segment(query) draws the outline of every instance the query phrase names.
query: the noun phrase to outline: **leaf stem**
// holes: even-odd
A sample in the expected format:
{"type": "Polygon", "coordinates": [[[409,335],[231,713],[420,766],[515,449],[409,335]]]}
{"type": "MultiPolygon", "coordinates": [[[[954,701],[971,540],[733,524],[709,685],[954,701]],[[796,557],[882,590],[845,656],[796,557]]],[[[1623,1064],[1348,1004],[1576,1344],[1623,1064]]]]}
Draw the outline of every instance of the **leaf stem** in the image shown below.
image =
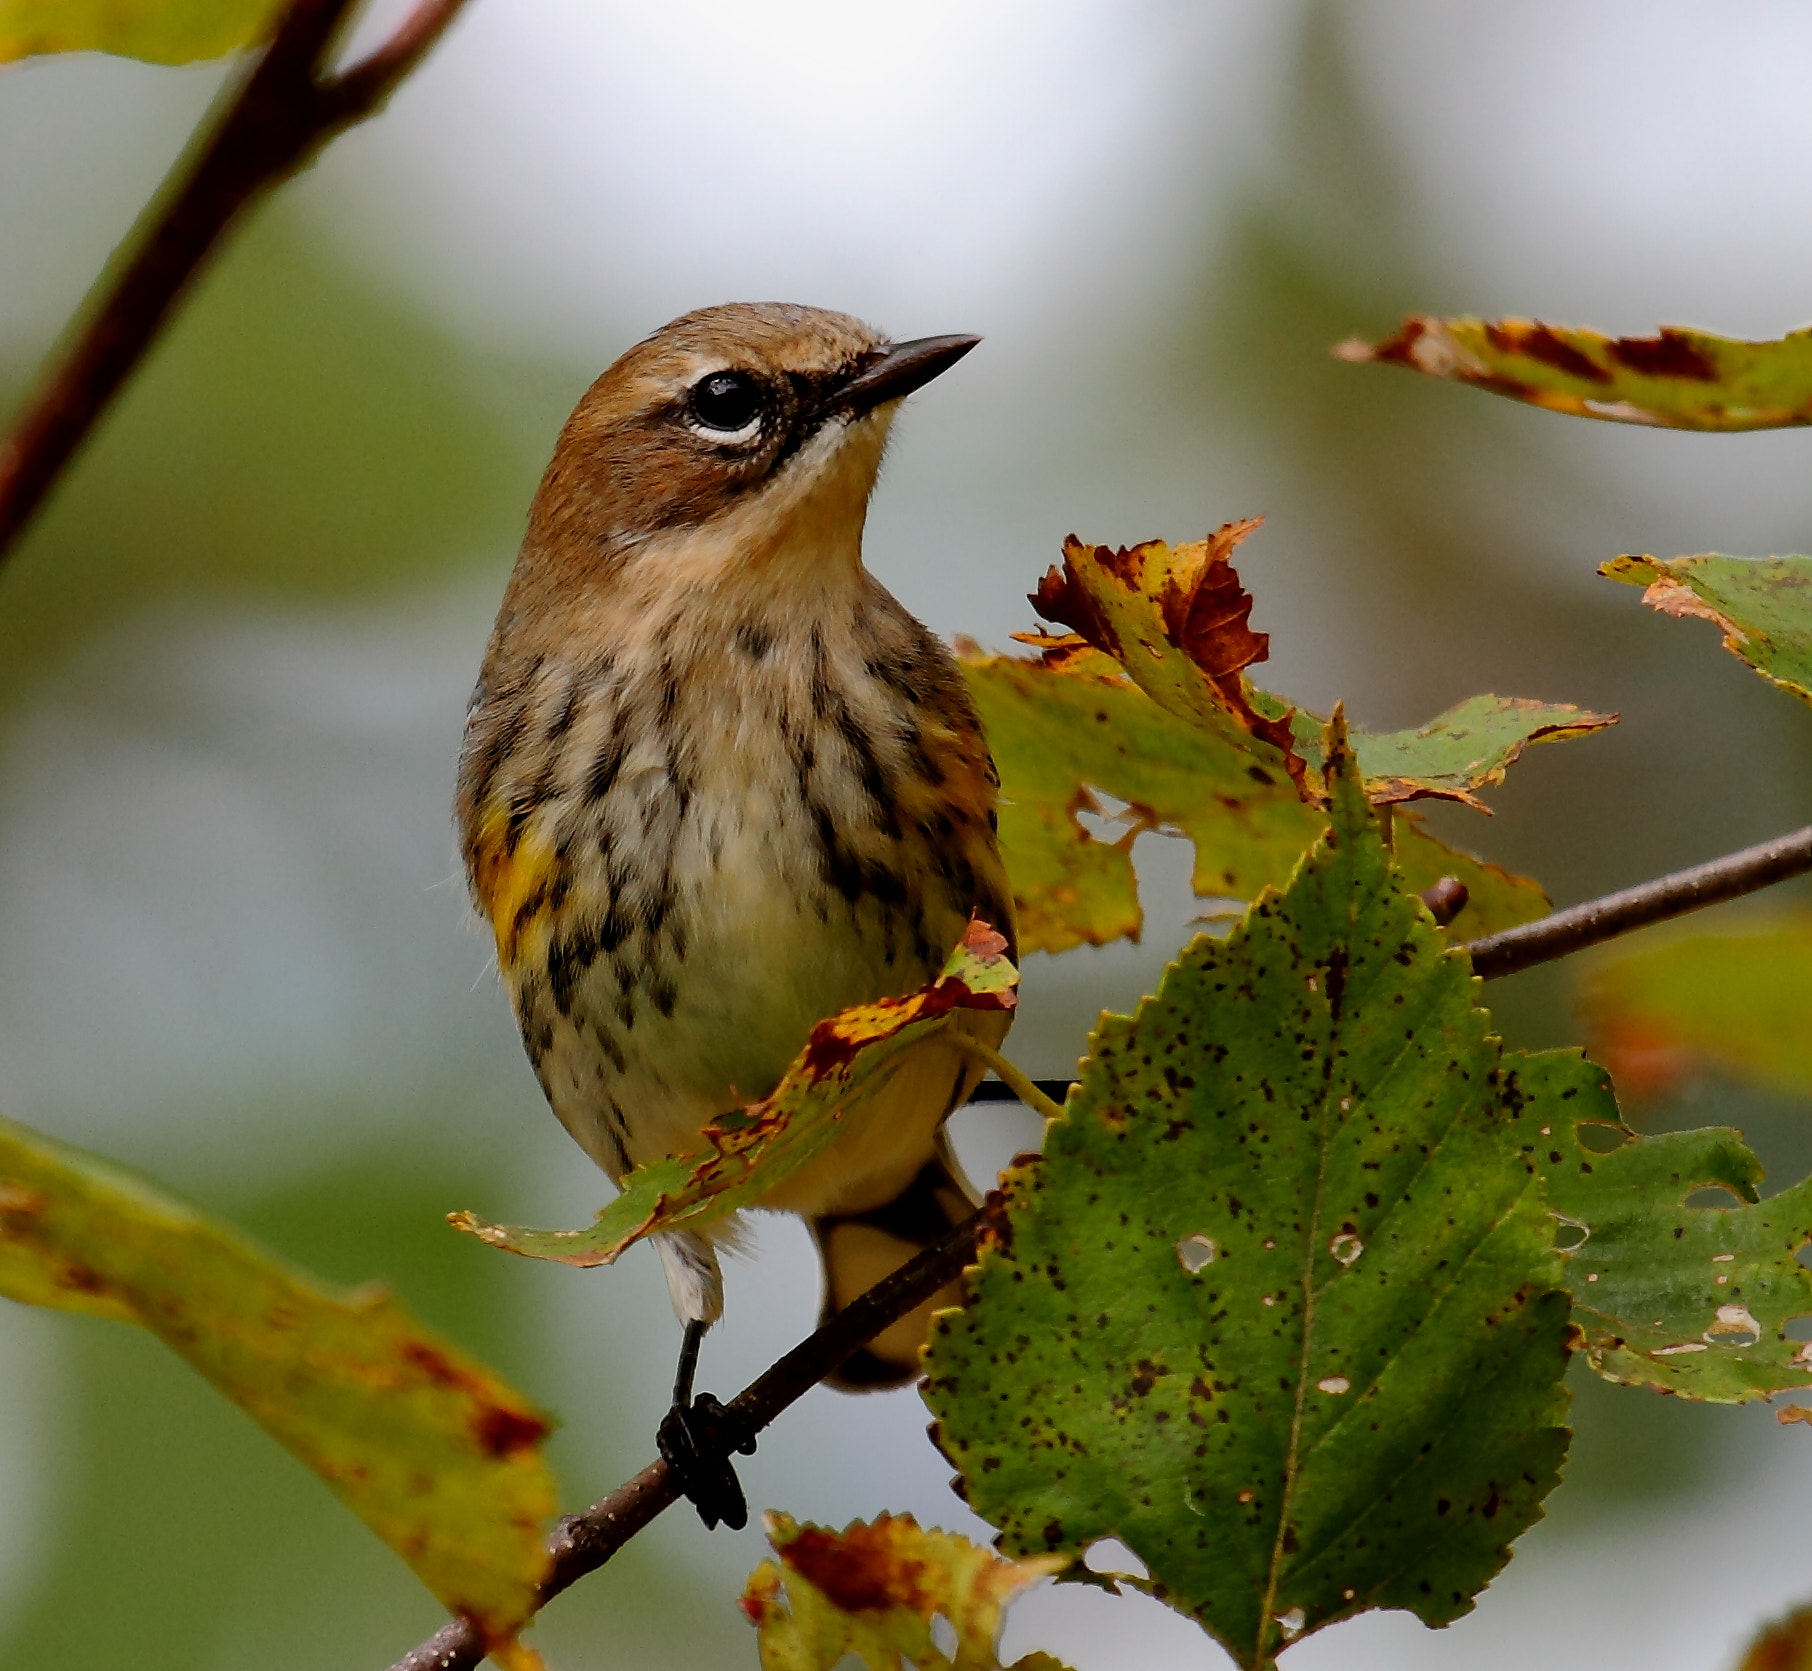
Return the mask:
{"type": "Polygon", "coordinates": [[[0,561],[6,555],[148,349],[221,238],[247,208],[275,185],[299,171],[340,131],[374,114],[452,22],[464,0],[422,0],[388,40],[342,73],[324,68],[354,0],[291,0],[272,37],[226,94],[218,120],[176,165],[129,239],[131,254],[97,283],[81,323],[0,445],[0,561]]]}
{"type": "Polygon", "coordinates": [[[1043,1091],[1037,1082],[1027,1076],[993,1047],[968,1035],[952,1030],[947,1035],[947,1040],[988,1067],[1026,1106],[1032,1108],[1047,1120],[1060,1119],[1064,1113],[1061,1105],[1043,1091]]]}

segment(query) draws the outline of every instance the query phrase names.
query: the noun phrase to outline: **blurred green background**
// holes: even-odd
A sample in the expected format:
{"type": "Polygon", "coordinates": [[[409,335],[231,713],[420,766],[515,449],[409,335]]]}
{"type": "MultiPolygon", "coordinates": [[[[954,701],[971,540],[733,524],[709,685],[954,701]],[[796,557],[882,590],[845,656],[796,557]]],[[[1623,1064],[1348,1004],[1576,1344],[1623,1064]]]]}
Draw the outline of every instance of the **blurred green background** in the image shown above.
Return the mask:
{"type": "MultiPolygon", "coordinates": [[[[10,1116],[130,1161],[337,1281],[377,1277],[564,1418],[553,1459],[575,1507],[647,1461],[675,1338],[653,1258],[590,1274],[501,1259],[443,1226],[455,1206],[522,1223],[584,1222],[604,1193],[539,1102],[457,883],[447,808],[463,702],[541,464],[584,384],[634,337],[701,302],[772,294],[854,310],[907,334],[980,329],[988,344],[905,416],[871,521],[871,566],[936,628],[1003,644],[1062,537],[1183,539],[1260,510],[1271,520],[1240,554],[1279,690],[1382,726],[1411,723],[1484,688],[1622,711],[1608,737],[1534,752],[1495,796],[1496,820],[1438,809],[1441,830],[1576,900],[1812,818],[1812,717],[1721,652],[1709,628],[1659,619],[1591,571],[1618,551],[1803,551],[1812,540],[1803,434],[1705,438],[1582,424],[1326,354],[1412,310],[1520,312],[1638,332],[1664,320],[1772,336],[1812,312],[1812,243],[1800,215],[1812,152],[1800,113],[1812,24],[1797,7],[1455,2],[834,6],[471,0],[470,16],[394,106],[242,229],[0,579],[0,1104],[10,1116]]],[[[107,1323],[0,1311],[0,1666],[311,1668],[385,1665],[437,1623],[432,1600],[312,1479],[153,1341],[107,1323]]],[[[1753,1620],[1812,1593],[1796,1510],[1812,1477],[1805,1437],[1756,1412],[1710,1411],[1581,1381],[1570,1479],[1475,1614],[1443,1634],[1375,1617],[1304,1643],[1292,1664],[1523,1666],[1540,1653],[1678,1668],[1722,1665],[1753,1620]]],[[[10,404],[219,83],[218,69],[170,72],[86,58],[0,72],[0,389],[10,404]]],[[[671,1516],[550,1611],[537,1639],[559,1671],[753,1664],[734,1598],[761,1545],[671,1516]]],[[[815,1392],[743,1469],[753,1502],[837,1522],[888,1507],[972,1532],[911,1392],[856,1400],[815,1392]]],[[[1066,1072],[1099,1008],[1129,1005],[1191,931],[1184,852],[1152,835],[1138,849],[1150,921],[1144,943],[1032,961],[1013,1053],[1032,1072],[1066,1072]]],[[[1224,1664],[1207,1640],[1154,1604],[1063,1591],[1024,1603],[1008,1647],[1054,1646],[1084,1670],[1224,1664]]],[[[816,1277],[799,1227],[775,1221],[730,1276],[730,1321],[706,1348],[705,1383],[730,1392],[811,1326],[816,1277]]],[[[1648,1119],[1743,1125],[1781,1182],[1812,1169],[1806,1107],[1704,1084],[1648,1119]]],[[[1550,968],[1490,989],[1512,1044],[1576,1041],[1572,975],[1550,968]]],[[[1022,1115],[972,1111],[963,1136],[983,1165],[1031,1139],[1022,1115]]]]}

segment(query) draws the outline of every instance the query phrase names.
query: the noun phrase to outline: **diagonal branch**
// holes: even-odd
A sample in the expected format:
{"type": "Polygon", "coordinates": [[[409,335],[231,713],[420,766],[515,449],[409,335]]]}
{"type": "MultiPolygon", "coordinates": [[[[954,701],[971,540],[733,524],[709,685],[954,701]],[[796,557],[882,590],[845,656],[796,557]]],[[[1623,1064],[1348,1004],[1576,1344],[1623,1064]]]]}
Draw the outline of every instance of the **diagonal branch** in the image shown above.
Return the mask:
{"type": "MultiPolygon", "coordinates": [[[[1557,913],[1532,924],[1469,943],[1475,972],[1488,979],[1520,971],[1640,928],[1812,871],[1812,825],[1786,836],[1557,913]]],[[[987,1205],[895,1274],[876,1286],[782,1358],[730,1404],[759,1431],[850,1355],[951,1281],[971,1260],[983,1232],[1002,1210],[1002,1196],[990,1193],[987,1205]]],[[[680,1497],[665,1461],[656,1461],[588,1510],[560,1521],[550,1540],[551,1569],[538,1599],[541,1605],[599,1566],[680,1497]]],[[[392,1667],[390,1671],[472,1671],[484,1658],[484,1643],[469,1621],[454,1620],[392,1667]]],[[[1067,1081],[1026,1081],[1019,1087],[998,1080],[982,1082],[974,1101],[1018,1100],[1025,1085],[1058,1102],[1070,1089],[1067,1081]]]]}
{"type": "MultiPolygon", "coordinates": [[[[746,1417],[758,1432],[865,1344],[947,1285],[972,1261],[980,1235],[1001,1210],[1002,1197],[990,1193],[987,1204],[942,1239],[854,1302],[779,1360],[729,1404],[731,1411],[746,1417]]],[[[551,1568],[537,1602],[542,1605],[586,1574],[604,1565],[620,1548],[681,1496],[665,1461],[656,1461],[588,1510],[561,1520],[550,1539],[551,1568]]],[[[479,1632],[464,1618],[453,1621],[394,1665],[391,1671],[466,1671],[479,1665],[486,1651],[479,1632]]]]}
{"type": "Polygon", "coordinates": [[[1471,942],[1468,946],[1475,974],[1489,980],[1554,960],[1641,928],[1742,896],[1791,877],[1812,872],[1812,825],[1790,834],[1552,914],[1537,921],[1471,942]]]}
{"type": "Polygon", "coordinates": [[[112,278],[102,278],[89,316],[49,368],[39,388],[0,445],[0,561],[8,552],[138,363],[221,238],[248,206],[306,165],[337,133],[375,113],[453,20],[464,0],[423,0],[389,40],[341,74],[327,70],[329,55],[356,0],[291,0],[275,33],[223,101],[223,112],[209,133],[176,168],[134,233],[132,252],[112,278]]]}

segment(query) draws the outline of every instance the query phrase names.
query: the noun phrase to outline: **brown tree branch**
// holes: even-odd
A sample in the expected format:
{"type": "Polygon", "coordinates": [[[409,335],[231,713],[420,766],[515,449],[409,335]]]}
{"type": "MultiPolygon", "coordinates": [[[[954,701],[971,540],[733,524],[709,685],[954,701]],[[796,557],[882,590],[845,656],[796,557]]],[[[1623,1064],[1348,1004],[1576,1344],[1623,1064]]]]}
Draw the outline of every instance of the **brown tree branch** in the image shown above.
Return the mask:
{"type": "MultiPolygon", "coordinates": [[[[1488,980],[1548,961],[1640,928],[1812,871],[1812,826],[1789,835],[1551,915],[1541,921],[1468,943],[1475,972],[1488,980]]],[[[986,1206],[909,1264],[864,1295],[782,1358],[730,1405],[760,1430],[850,1355],[952,1280],[971,1260],[983,1228],[1001,1212],[1002,1197],[991,1193],[986,1206]]],[[[551,1569],[538,1600],[538,1607],[602,1564],[681,1496],[664,1461],[656,1461],[585,1512],[562,1519],[549,1540],[551,1569]]],[[[470,1671],[484,1659],[483,1640],[467,1620],[453,1621],[393,1666],[390,1671],[470,1671]]],[[[1011,1088],[997,1081],[983,1081],[974,1101],[1018,1100],[1011,1088]]],[[[1060,1102],[1069,1090],[1068,1081],[1033,1081],[1043,1093],[1060,1102]]]]}
{"type": "Polygon", "coordinates": [[[1537,921],[1471,942],[1467,945],[1475,973],[1489,980],[1554,960],[1641,928],[1746,894],[1812,870],[1812,825],[1799,831],[1556,913],[1537,921]]]}
{"type": "Polygon", "coordinates": [[[424,0],[388,41],[342,74],[329,73],[326,62],[355,0],[292,0],[275,33],[228,94],[211,132],[175,169],[135,231],[133,252],[111,280],[103,279],[89,318],[51,365],[30,401],[0,444],[0,561],[4,557],[147,350],[222,236],[251,203],[302,168],[339,132],[373,114],[452,22],[464,0],[424,0]]]}
{"type": "MultiPolygon", "coordinates": [[[[980,1233],[1001,1210],[1001,1197],[991,1193],[987,1205],[901,1269],[850,1304],[831,1321],[782,1357],[728,1406],[760,1431],[862,1346],[952,1281],[972,1260],[980,1233]]],[[[665,1461],[655,1461],[590,1509],[559,1521],[549,1541],[551,1569],[538,1598],[538,1607],[602,1564],[681,1496],[665,1461]]],[[[456,1619],[395,1664],[391,1671],[466,1671],[481,1664],[485,1649],[480,1635],[466,1619],[456,1619]]]]}

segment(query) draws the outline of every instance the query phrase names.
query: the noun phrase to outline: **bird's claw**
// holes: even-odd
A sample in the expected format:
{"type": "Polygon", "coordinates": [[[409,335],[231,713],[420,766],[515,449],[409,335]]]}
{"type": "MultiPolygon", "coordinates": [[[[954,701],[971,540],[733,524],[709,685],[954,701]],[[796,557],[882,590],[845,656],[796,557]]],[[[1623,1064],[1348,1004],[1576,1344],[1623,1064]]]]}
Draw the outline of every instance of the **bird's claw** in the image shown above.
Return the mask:
{"type": "Polygon", "coordinates": [[[757,1442],[746,1418],[724,1406],[715,1396],[705,1392],[684,1403],[676,1401],[662,1421],[657,1434],[657,1445],[684,1496],[693,1503],[707,1531],[721,1523],[730,1530],[742,1530],[748,1519],[746,1499],[730,1457],[732,1453],[754,1454],[757,1442]]]}

